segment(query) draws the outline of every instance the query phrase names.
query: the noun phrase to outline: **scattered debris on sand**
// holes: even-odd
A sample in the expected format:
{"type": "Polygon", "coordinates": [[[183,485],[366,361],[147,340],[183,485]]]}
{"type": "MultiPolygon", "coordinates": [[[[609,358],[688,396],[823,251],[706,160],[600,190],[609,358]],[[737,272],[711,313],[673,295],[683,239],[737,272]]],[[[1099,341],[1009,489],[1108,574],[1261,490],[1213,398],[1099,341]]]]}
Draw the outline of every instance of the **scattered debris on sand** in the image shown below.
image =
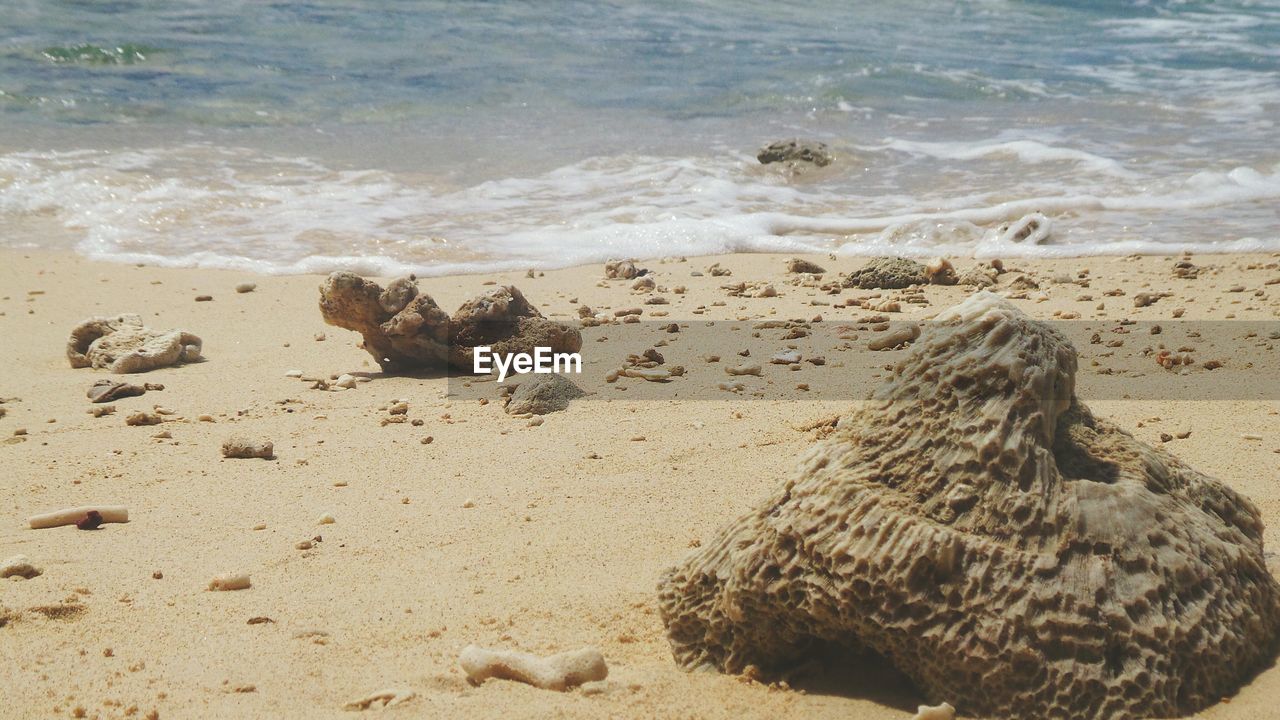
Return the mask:
{"type": "Polygon", "coordinates": [[[779,669],[801,661],[814,645],[844,645],[877,651],[934,701],[946,698],[967,714],[1004,718],[1073,716],[1107,718],[1185,716],[1227,696],[1274,655],[1280,630],[1280,586],[1267,570],[1259,510],[1236,491],[1095,416],[1075,397],[1077,351],[1056,329],[1028,318],[994,293],[980,292],[937,316],[893,369],[893,375],[803,459],[795,477],[664,575],[659,587],[659,610],[678,664],[735,673],[779,669]]]}
{"type": "Polygon", "coordinates": [[[221,451],[224,458],[245,459],[255,458],[268,459],[274,459],[274,447],[272,441],[260,438],[256,439],[243,436],[233,436],[222,442],[221,451]]]}
{"type": "Polygon", "coordinates": [[[320,309],[327,323],[362,333],[364,347],[386,371],[392,371],[420,367],[455,367],[471,371],[473,347],[488,346],[494,354],[533,353],[535,347],[546,347],[553,353],[569,353],[581,350],[581,335],[576,328],[546,319],[514,286],[500,286],[466,302],[450,318],[428,295],[420,294],[412,276],[395,280],[385,290],[375,283],[349,272],[334,272],[320,288],[320,309]]]}
{"type": "Polygon", "coordinates": [[[129,523],[129,514],[126,506],[116,505],[98,505],[69,508],[29,517],[28,522],[31,529],[44,529],[68,525],[74,525],[82,521],[92,512],[98,513],[103,523],[129,523]]]}
{"type": "Polygon", "coordinates": [[[604,680],[608,674],[608,667],[602,654],[597,649],[589,647],[550,656],[544,658],[516,651],[487,649],[469,644],[461,653],[459,661],[471,684],[478,685],[491,678],[513,680],[549,690],[563,691],[587,682],[604,680]]]}
{"type": "Polygon", "coordinates": [[[542,415],[567,409],[571,401],[587,394],[563,374],[555,373],[548,374],[524,374],[507,380],[507,384],[514,386],[504,410],[509,414],[523,414],[542,415]]]}
{"type": "Polygon", "coordinates": [[[162,367],[198,361],[201,357],[202,341],[198,336],[182,330],[155,331],[144,326],[138,314],[122,314],[112,317],[92,317],[74,328],[67,343],[66,353],[72,368],[105,368],[117,374],[139,373],[162,367]]]}

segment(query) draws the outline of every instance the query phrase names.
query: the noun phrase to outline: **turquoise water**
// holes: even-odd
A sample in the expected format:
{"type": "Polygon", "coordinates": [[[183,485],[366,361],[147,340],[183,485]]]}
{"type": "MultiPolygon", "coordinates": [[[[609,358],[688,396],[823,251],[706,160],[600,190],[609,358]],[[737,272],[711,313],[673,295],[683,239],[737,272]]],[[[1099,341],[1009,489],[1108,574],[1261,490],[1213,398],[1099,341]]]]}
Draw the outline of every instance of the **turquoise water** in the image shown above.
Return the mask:
{"type": "Polygon", "coordinates": [[[379,271],[563,265],[614,256],[801,249],[863,254],[1035,255],[1279,249],[1280,147],[1273,118],[1280,109],[1280,5],[1273,3],[1063,3],[985,2],[808,3],[802,8],[755,2],[608,3],[594,2],[75,2],[0,0],[0,244],[75,248],[97,258],[289,272],[347,267],[379,271]],[[821,139],[837,151],[833,167],[799,177],[754,163],[754,150],[765,141],[797,135],[821,139]],[[1052,231],[1036,245],[1000,238],[1000,226],[1032,210],[1045,213],[1052,231]]]}

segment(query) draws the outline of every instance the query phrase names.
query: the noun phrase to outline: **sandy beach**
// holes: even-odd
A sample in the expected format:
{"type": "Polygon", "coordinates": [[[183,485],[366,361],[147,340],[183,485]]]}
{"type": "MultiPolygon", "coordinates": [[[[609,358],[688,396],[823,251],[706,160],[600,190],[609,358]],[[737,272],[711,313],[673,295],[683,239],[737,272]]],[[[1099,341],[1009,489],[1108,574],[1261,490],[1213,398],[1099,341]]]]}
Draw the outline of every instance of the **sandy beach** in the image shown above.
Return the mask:
{"type": "MultiPolygon", "coordinates": [[[[876,370],[900,354],[815,348],[828,362],[796,370],[767,362],[744,393],[720,392],[724,364],[707,363],[692,325],[800,317],[815,327],[857,322],[869,312],[837,304],[860,290],[831,295],[784,273],[785,255],[738,255],[646,262],[659,287],[686,286],[663,305],[646,305],[626,280],[604,281],[602,267],[423,279],[418,285],[449,311],[493,282],[516,285],[547,317],[575,323],[582,303],[600,313],[640,306],[646,319],[624,337],[618,323],[584,328],[582,385],[595,393],[535,423],[505,414],[496,384],[428,374],[383,376],[352,332],[325,325],[316,306],[321,276],[266,277],[226,271],[173,269],[93,262],[70,254],[5,250],[0,257],[1,440],[0,559],[24,554],[43,574],[0,582],[0,717],[357,717],[344,704],[391,687],[417,696],[384,712],[396,717],[910,718],[922,698],[881,666],[852,664],[779,687],[725,675],[682,672],[673,661],[655,604],[659,574],[782,481],[822,432],[808,427],[848,408],[866,391],[845,379],[876,370]],[[126,378],[165,387],[115,402],[116,412],[94,418],[84,391],[108,372],[69,367],[64,348],[71,328],[89,316],[137,312],[150,327],[187,329],[204,339],[204,361],[126,378]],[[609,662],[609,681],[595,694],[545,691],[507,680],[469,686],[457,662],[460,649],[471,643],[547,654],[595,645],[609,662]],[[627,356],[663,339],[666,362],[685,366],[684,394],[641,396],[643,380],[600,381],[627,356]],[[29,530],[30,515],[85,504],[125,504],[131,521],[84,533],[73,527],[29,530]],[[275,460],[223,459],[218,448],[231,435],[273,440],[275,460]],[[329,393],[287,373],[313,377],[368,374],[354,389],[329,393]],[[251,589],[210,593],[209,580],[225,572],[248,573],[251,589]],[[774,297],[734,296],[722,286],[741,281],[775,286],[774,297]],[[158,406],[168,412],[160,425],[127,427],[126,415],[158,406]],[[383,423],[395,401],[407,401],[409,422],[383,423]],[[733,272],[726,278],[704,273],[713,262],[733,272]]],[[[1261,325],[1263,332],[1239,332],[1235,349],[1195,347],[1184,394],[1130,399],[1101,385],[1108,358],[1127,353],[1153,379],[1169,372],[1139,350],[1165,338],[1134,336],[1121,348],[1079,343],[1082,396],[1095,413],[1247,495],[1262,511],[1271,572],[1280,538],[1280,411],[1275,360],[1280,299],[1280,259],[1273,255],[1193,256],[1198,278],[1174,277],[1171,256],[1013,261],[995,289],[1037,319],[1113,325],[1124,318],[1175,327],[1177,319],[1261,325]],[[1137,292],[1170,294],[1136,309],[1137,292]]],[[[1227,720],[1272,717],[1280,671],[1269,669],[1202,716],[1227,720]]],[[[893,320],[923,320],[972,293],[971,286],[929,286],[893,320]]],[[[860,268],[863,259],[808,256],[834,276],[860,268]]],[[[786,349],[777,332],[760,331],[760,348],[786,349]]],[[[816,331],[806,343],[832,339],[816,331]]]]}

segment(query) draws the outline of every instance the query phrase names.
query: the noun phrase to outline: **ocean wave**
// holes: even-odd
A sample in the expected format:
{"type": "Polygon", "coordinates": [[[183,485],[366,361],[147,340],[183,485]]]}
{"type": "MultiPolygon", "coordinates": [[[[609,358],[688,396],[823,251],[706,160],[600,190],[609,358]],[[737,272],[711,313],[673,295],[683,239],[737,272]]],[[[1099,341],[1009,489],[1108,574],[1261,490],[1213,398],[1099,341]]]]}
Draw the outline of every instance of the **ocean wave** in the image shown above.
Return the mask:
{"type": "MultiPolygon", "coordinates": [[[[848,254],[1059,256],[1138,253],[1280,251],[1269,204],[1280,198],[1280,165],[1263,171],[1247,167],[1199,172],[1184,177],[1146,178],[1104,157],[1035,140],[1002,138],[966,144],[891,140],[871,152],[906,152],[959,163],[994,159],[1016,168],[1060,161],[1096,169],[1102,180],[1085,193],[1078,183],[1034,186],[1013,182],[976,192],[965,184],[941,190],[936,183],[889,192],[858,191],[865,179],[855,166],[824,180],[806,181],[755,163],[749,156],[690,157],[602,156],[545,172],[454,187],[418,177],[377,170],[336,170],[312,158],[269,156],[246,149],[201,144],[120,151],[23,152],[0,155],[0,226],[41,217],[65,227],[64,247],[96,259],[159,265],[225,268],[271,274],[312,273],[343,269],[378,275],[414,272],[424,275],[569,266],[625,256],[650,257],[751,252],[833,252],[848,254]],[[1010,224],[1037,213],[1044,218],[1027,232],[1009,231],[1010,224]]],[[[0,232],[0,246],[31,242],[23,233],[0,232]]]]}

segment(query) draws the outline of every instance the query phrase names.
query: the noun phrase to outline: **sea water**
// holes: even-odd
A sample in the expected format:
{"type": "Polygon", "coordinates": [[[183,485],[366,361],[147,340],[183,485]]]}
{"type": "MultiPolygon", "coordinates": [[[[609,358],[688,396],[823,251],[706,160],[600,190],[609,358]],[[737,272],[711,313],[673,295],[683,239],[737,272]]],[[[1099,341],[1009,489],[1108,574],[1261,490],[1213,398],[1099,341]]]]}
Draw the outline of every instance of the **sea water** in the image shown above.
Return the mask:
{"type": "Polygon", "coordinates": [[[744,0],[661,2],[411,2],[407,0],[169,0],[0,0],[0,247],[72,249],[89,257],[180,266],[228,267],[268,273],[321,272],[339,268],[382,274],[555,267],[607,259],[754,251],[981,257],[1280,250],[1280,4],[1265,2],[756,2],[744,0]],[[829,144],[834,164],[804,173],[756,162],[755,151],[767,141],[798,136],[829,144]],[[1046,231],[1024,239],[1003,229],[1033,211],[1044,215],[1046,231]]]}

